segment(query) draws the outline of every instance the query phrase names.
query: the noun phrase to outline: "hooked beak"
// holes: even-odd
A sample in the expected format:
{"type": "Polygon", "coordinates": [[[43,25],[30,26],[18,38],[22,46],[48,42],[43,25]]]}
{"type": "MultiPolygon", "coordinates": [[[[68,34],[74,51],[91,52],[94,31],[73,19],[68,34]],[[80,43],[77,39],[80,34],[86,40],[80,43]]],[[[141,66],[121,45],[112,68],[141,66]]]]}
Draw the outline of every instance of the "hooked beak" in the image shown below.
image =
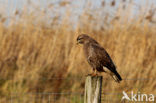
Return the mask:
{"type": "Polygon", "coordinates": [[[77,45],[80,44],[80,40],[77,39],[77,44],[76,42],[77,45]]]}

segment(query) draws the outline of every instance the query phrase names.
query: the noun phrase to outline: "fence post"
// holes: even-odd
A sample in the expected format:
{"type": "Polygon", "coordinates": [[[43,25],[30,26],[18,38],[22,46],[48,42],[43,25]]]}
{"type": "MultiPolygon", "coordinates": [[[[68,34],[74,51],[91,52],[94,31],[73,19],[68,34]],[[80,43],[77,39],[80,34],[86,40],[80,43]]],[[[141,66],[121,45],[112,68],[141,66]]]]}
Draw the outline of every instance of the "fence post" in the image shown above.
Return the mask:
{"type": "Polygon", "coordinates": [[[101,103],[101,99],[102,85],[102,76],[97,76],[91,77],[93,76],[87,76],[85,83],[85,90],[84,99],[84,103],[101,103]]]}

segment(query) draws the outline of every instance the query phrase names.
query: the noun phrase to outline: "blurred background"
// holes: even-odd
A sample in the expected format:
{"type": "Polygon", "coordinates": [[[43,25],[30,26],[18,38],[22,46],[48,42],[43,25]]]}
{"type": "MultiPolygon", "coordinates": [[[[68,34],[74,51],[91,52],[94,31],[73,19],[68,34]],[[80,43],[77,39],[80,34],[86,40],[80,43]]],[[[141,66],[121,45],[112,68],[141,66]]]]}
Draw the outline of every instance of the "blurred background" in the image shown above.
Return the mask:
{"type": "Polygon", "coordinates": [[[123,80],[119,85],[109,76],[103,73],[103,80],[102,103],[120,103],[123,95],[122,90],[129,94],[131,91],[156,95],[156,19],[156,0],[80,0],[6,0],[0,0],[0,103],[79,103],[83,103],[83,99],[85,80],[85,75],[91,72],[91,68],[88,64],[84,57],[81,45],[76,45],[76,39],[79,34],[86,33],[94,38],[105,48],[112,58],[116,66],[119,73],[122,76],[123,80]]]}

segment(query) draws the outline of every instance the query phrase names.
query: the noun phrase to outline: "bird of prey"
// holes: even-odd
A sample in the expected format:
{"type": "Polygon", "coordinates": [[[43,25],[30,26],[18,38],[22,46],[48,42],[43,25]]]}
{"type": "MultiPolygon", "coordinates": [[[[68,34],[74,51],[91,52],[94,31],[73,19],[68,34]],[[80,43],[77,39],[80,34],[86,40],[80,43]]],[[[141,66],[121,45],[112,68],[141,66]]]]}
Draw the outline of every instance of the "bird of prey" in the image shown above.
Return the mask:
{"type": "Polygon", "coordinates": [[[103,47],[101,46],[100,45],[97,41],[85,34],[82,34],[77,37],[77,42],[78,44],[82,44],[83,46],[83,50],[86,58],[88,62],[92,68],[93,69],[93,73],[89,74],[89,75],[93,76],[97,76],[99,71],[99,73],[104,72],[110,75],[115,81],[119,83],[122,79],[120,75],[119,75],[113,62],[109,55],[103,47]]]}

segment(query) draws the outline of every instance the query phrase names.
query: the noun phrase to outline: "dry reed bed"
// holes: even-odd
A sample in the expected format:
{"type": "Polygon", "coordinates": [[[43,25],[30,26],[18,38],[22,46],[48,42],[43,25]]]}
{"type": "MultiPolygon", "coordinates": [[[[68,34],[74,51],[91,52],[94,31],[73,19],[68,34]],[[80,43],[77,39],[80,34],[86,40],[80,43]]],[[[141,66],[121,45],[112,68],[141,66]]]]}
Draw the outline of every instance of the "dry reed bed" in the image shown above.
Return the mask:
{"type": "Polygon", "coordinates": [[[84,59],[81,45],[76,45],[76,37],[81,33],[86,33],[98,40],[101,45],[106,48],[106,49],[111,56],[116,65],[119,72],[124,80],[120,84],[116,84],[110,77],[103,73],[104,79],[104,83],[103,87],[105,92],[113,93],[125,91],[131,91],[131,90],[144,92],[149,93],[156,93],[156,84],[155,80],[156,68],[156,33],[155,26],[150,24],[149,22],[144,22],[136,21],[132,23],[128,23],[120,24],[121,20],[113,22],[112,27],[105,29],[102,28],[97,30],[94,23],[92,24],[89,19],[87,21],[88,15],[83,14],[81,20],[80,24],[74,30],[67,17],[57,28],[52,25],[50,26],[42,22],[45,20],[40,20],[34,23],[35,19],[32,15],[26,15],[22,17],[23,21],[19,21],[7,27],[6,28],[2,22],[0,25],[0,78],[1,76],[0,85],[0,94],[1,98],[9,97],[11,93],[47,92],[55,92],[78,91],[83,92],[83,90],[85,75],[91,71],[90,67],[84,59]],[[81,23],[84,25],[81,27],[81,23]],[[56,79],[58,78],[64,78],[62,79],[56,79]],[[143,80],[136,80],[141,79],[143,80]]]}

